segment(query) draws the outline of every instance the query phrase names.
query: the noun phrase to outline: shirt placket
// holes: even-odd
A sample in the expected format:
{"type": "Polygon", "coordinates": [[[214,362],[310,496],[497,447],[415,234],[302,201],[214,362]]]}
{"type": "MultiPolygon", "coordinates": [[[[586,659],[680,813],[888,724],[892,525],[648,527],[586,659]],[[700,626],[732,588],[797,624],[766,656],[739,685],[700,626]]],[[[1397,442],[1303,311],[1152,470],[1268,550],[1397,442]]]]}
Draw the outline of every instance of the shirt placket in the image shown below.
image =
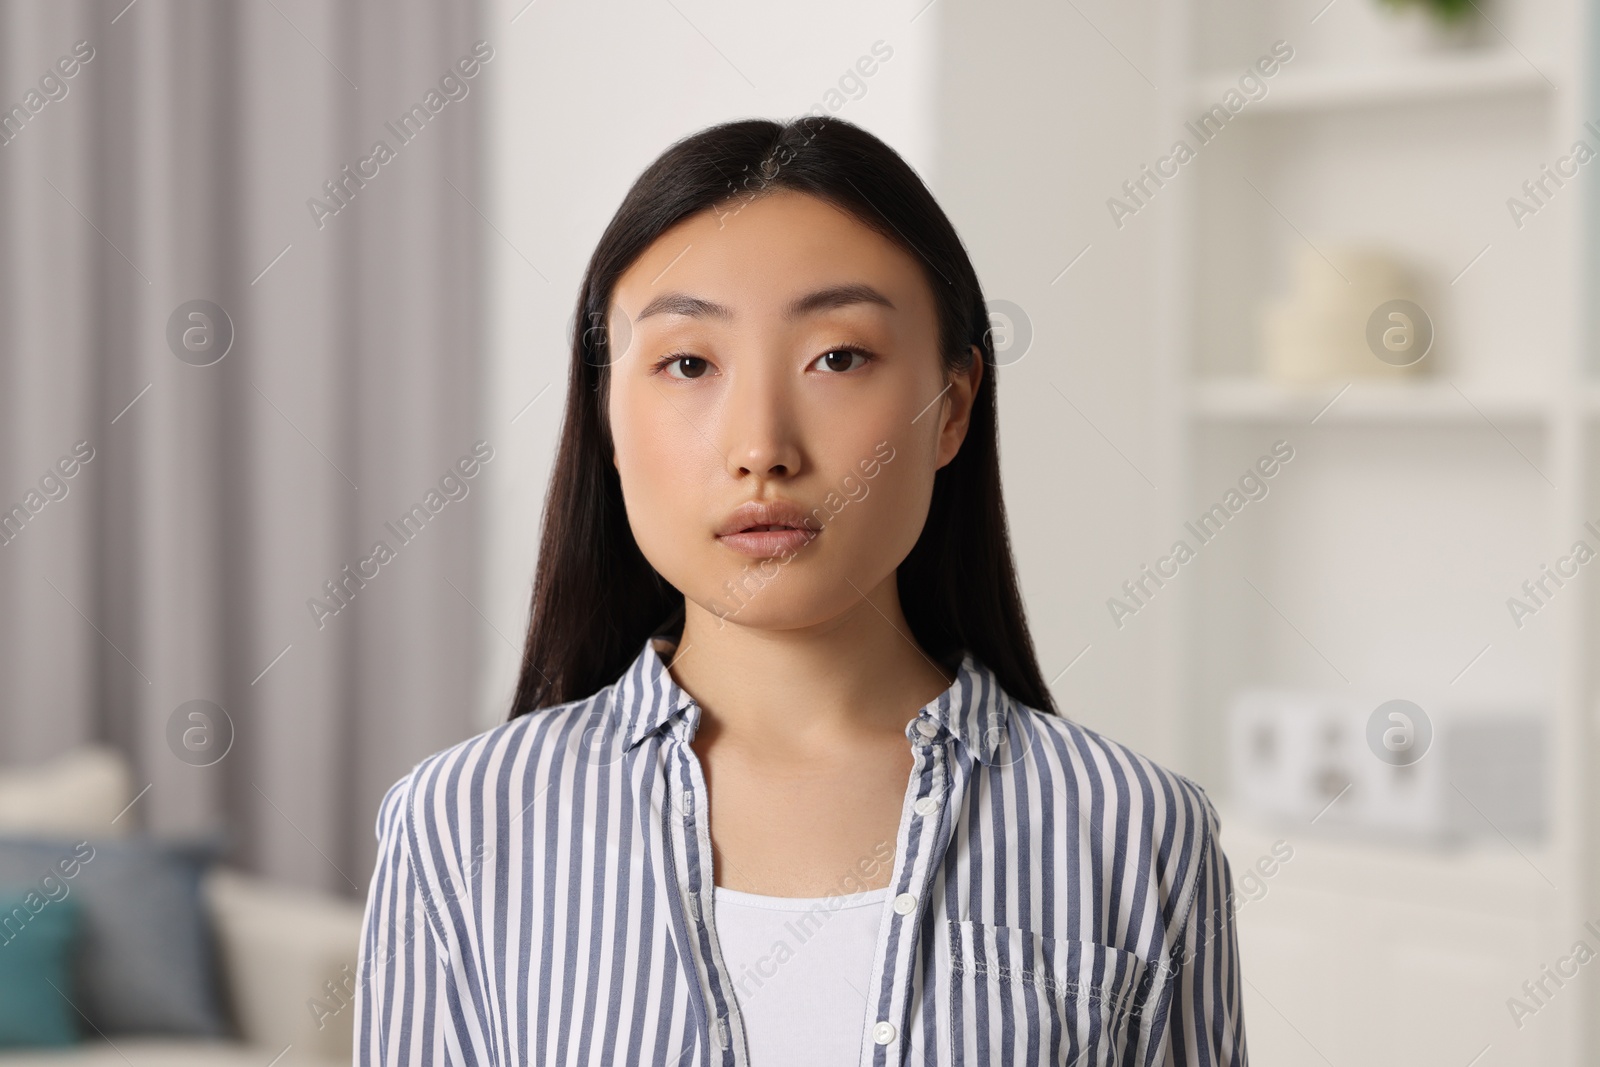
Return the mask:
{"type": "Polygon", "coordinates": [[[950,838],[948,813],[954,810],[950,794],[960,790],[953,778],[946,730],[924,713],[907,726],[907,735],[913,747],[914,761],[903,805],[896,847],[891,902],[882,919],[868,988],[869,1008],[859,1063],[863,1067],[883,1067],[910,1062],[908,1044],[913,971],[919,955],[919,935],[925,910],[932,905],[927,897],[934,873],[941,863],[950,838]]]}
{"type": "Polygon", "coordinates": [[[707,1039],[713,1054],[711,1062],[727,1067],[747,1067],[749,1060],[743,1024],[714,925],[713,865],[708,820],[708,791],[699,758],[690,745],[698,708],[691,705],[686,716],[675,724],[677,758],[672,761],[675,781],[671,781],[674,815],[680,822],[681,835],[673,834],[683,847],[674,848],[677,881],[689,923],[695,967],[693,977],[699,985],[707,1017],[707,1039]]]}
{"type": "MultiPolygon", "coordinates": [[[[890,905],[880,926],[867,993],[868,1003],[860,1064],[864,1067],[882,1067],[909,1062],[906,1036],[913,971],[918,955],[918,938],[930,884],[949,843],[950,792],[960,793],[948,754],[949,733],[925,713],[906,726],[914,757],[898,829],[890,905]]],[[[743,1022],[716,934],[708,808],[708,791],[698,757],[690,745],[698,709],[692,705],[673,731],[678,752],[669,788],[680,833],[673,834],[677,882],[689,922],[696,978],[707,1013],[708,1038],[715,1062],[725,1067],[748,1067],[749,1057],[743,1022]]]]}

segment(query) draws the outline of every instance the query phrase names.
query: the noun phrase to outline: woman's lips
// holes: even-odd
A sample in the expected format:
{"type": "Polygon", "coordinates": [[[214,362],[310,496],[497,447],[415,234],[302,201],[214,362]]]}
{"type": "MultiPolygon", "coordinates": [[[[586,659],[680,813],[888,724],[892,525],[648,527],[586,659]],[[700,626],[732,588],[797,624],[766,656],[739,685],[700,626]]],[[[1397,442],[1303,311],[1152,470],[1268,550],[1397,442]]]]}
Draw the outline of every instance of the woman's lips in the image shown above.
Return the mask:
{"type": "Polygon", "coordinates": [[[736,533],[719,535],[716,540],[739,554],[758,559],[770,558],[795,552],[821,532],[802,528],[781,528],[777,529],[751,529],[736,533]]]}
{"type": "Polygon", "coordinates": [[[815,537],[822,528],[821,523],[799,503],[781,498],[770,500],[749,500],[734,508],[714,529],[717,540],[738,554],[758,559],[790,555],[815,537]]]}

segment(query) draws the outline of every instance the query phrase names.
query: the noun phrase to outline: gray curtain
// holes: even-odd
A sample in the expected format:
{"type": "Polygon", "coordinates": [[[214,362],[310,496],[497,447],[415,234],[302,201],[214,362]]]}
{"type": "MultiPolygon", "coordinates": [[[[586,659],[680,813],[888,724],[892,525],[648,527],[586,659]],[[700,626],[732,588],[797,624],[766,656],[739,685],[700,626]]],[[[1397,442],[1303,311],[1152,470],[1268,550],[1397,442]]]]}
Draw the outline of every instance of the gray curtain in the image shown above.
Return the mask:
{"type": "Polygon", "coordinates": [[[223,830],[236,866],[357,897],[365,891],[374,857],[373,822],[383,789],[422,756],[472,733],[480,640],[489,630],[476,608],[480,497],[472,488],[497,443],[481,418],[484,241],[481,140],[492,53],[478,3],[115,0],[105,3],[0,3],[0,515],[0,761],[26,766],[88,741],[111,743],[129,756],[141,795],[126,818],[166,835],[223,830]]]}

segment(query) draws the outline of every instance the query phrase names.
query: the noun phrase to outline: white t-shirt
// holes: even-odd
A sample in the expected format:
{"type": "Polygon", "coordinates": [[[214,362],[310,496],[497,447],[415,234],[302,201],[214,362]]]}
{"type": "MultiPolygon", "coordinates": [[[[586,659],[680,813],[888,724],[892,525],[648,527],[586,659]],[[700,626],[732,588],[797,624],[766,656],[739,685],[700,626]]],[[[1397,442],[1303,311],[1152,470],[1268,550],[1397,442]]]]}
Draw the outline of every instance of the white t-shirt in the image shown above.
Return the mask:
{"type": "Polygon", "coordinates": [[[724,960],[733,979],[736,997],[744,1021],[752,1067],[855,1067],[868,1027],[868,982],[889,887],[821,898],[795,898],[758,895],[716,886],[713,914],[724,960]]]}

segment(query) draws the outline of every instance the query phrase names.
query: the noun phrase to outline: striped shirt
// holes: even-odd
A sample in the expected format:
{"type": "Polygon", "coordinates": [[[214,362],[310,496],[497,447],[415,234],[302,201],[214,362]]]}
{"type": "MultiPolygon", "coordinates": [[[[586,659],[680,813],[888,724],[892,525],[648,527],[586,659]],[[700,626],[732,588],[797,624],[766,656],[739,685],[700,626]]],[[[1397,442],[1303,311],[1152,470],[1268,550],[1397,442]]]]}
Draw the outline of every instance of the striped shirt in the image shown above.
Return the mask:
{"type": "MultiPolygon", "coordinates": [[[[386,792],[376,820],[379,853],[366,904],[354,1005],[357,1065],[749,1065],[737,996],[716,935],[707,785],[691,743],[702,709],[672,678],[663,661],[671,643],[652,637],[617,681],[590,697],[518,717],[425,758],[386,792]]],[[[906,724],[913,762],[893,853],[889,908],[884,908],[863,1001],[859,1064],[1244,1065],[1246,1060],[1229,864],[1218,842],[1218,814],[1199,786],[1085,727],[1023,705],[1004,692],[991,671],[967,652],[952,685],[906,724]]]]}

